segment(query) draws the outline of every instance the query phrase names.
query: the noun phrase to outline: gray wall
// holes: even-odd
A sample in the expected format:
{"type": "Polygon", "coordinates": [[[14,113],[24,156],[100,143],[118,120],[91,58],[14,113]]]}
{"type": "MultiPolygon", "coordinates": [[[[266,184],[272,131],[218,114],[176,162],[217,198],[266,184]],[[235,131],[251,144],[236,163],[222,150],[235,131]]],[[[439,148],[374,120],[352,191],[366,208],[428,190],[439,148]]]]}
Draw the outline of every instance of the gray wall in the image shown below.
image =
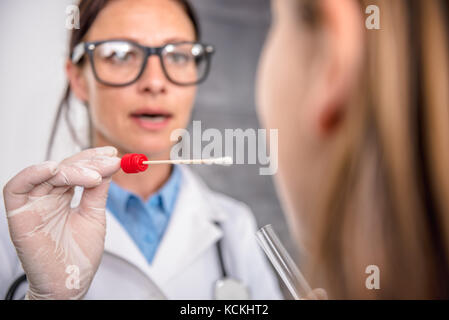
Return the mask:
{"type": "MultiPolygon", "coordinates": [[[[233,0],[192,0],[197,10],[201,21],[203,33],[203,41],[214,44],[217,50],[213,62],[213,68],[207,82],[201,85],[192,120],[202,120],[202,128],[232,129],[239,128],[244,130],[248,128],[260,128],[255,109],[254,86],[259,56],[270,22],[270,0],[247,0],[243,1],[233,0]]],[[[195,167],[196,171],[205,178],[209,185],[213,188],[245,202],[254,210],[259,227],[271,223],[293,254],[293,251],[284,218],[276,196],[270,176],[259,176],[259,165],[246,165],[234,165],[231,170],[227,168],[212,166],[195,167]]]]}
{"type": "MultiPolygon", "coordinates": [[[[248,128],[260,128],[255,108],[254,89],[258,60],[270,22],[270,0],[191,0],[198,12],[201,21],[203,33],[203,41],[214,44],[217,50],[213,62],[213,67],[208,81],[201,85],[192,119],[201,120],[202,129],[215,128],[222,130],[240,128],[244,130],[248,128]]],[[[272,225],[289,252],[297,259],[296,250],[292,243],[288,229],[274,189],[271,176],[259,176],[259,165],[246,165],[234,165],[232,169],[214,166],[199,166],[194,168],[208,183],[212,188],[245,202],[251,207],[255,215],[259,227],[268,224],[272,225]]]]}

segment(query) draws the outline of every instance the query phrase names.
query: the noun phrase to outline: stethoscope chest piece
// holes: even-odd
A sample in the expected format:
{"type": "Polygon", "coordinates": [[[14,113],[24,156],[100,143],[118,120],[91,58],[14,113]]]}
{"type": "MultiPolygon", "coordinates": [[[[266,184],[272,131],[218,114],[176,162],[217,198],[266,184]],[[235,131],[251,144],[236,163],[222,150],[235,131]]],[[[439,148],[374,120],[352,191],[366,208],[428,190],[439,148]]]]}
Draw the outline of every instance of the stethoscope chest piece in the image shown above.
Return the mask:
{"type": "Polygon", "coordinates": [[[216,300],[249,300],[250,296],[248,288],[240,282],[234,279],[227,277],[216,281],[215,290],[214,294],[216,300]]]}

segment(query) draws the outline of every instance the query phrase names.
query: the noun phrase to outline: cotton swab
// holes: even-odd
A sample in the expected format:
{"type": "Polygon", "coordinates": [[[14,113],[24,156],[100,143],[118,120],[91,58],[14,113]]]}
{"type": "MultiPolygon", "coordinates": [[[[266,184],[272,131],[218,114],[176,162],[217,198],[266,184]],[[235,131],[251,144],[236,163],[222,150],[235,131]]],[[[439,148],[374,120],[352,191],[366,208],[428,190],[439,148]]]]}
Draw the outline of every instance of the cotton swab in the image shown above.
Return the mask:
{"type": "Polygon", "coordinates": [[[122,157],[121,162],[121,166],[122,170],[126,173],[137,173],[145,171],[148,167],[148,165],[163,164],[208,164],[225,165],[229,165],[233,164],[233,159],[230,157],[215,158],[207,159],[194,159],[164,160],[160,160],[148,161],[148,158],[143,154],[127,154],[122,157]]]}
{"type": "Polygon", "coordinates": [[[233,161],[231,157],[224,157],[220,158],[200,159],[190,159],[168,160],[164,160],[144,161],[141,163],[145,164],[208,164],[225,165],[229,165],[233,164],[233,161]]]}

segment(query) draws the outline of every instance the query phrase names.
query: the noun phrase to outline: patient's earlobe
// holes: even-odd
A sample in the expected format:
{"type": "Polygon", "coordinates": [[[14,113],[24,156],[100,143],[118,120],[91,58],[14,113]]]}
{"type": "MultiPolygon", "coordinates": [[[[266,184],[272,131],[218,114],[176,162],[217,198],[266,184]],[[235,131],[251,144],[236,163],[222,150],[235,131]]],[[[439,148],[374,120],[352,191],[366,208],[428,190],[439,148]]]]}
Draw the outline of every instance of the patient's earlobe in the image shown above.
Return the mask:
{"type": "Polygon", "coordinates": [[[343,120],[345,108],[342,106],[335,107],[329,107],[324,110],[320,114],[318,119],[320,132],[326,135],[331,133],[337,129],[343,120]]]}
{"type": "Polygon", "coordinates": [[[363,45],[363,28],[364,28],[360,5],[356,2],[351,0],[342,0],[337,3],[332,0],[321,0],[323,30],[326,34],[325,38],[328,46],[328,54],[325,58],[321,92],[318,105],[318,123],[319,129],[322,134],[328,134],[334,131],[342,122],[349,101],[355,90],[357,90],[359,74],[361,70],[364,50],[363,45]]]}

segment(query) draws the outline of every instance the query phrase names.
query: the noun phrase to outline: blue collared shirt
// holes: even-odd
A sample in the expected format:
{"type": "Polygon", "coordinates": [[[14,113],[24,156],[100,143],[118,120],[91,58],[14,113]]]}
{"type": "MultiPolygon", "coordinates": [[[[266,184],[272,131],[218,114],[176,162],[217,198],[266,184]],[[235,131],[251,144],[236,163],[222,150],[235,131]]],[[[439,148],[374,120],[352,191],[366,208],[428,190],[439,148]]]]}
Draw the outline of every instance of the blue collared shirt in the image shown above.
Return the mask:
{"type": "Polygon", "coordinates": [[[122,188],[113,182],[111,182],[109,189],[106,207],[118,220],[129,234],[146,258],[151,264],[167,226],[175,205],[179,191],[181,180],[181,172],[178,166],[174,165],[170,178],[160,189],[145,202],[138,196],[122,188]]]}

